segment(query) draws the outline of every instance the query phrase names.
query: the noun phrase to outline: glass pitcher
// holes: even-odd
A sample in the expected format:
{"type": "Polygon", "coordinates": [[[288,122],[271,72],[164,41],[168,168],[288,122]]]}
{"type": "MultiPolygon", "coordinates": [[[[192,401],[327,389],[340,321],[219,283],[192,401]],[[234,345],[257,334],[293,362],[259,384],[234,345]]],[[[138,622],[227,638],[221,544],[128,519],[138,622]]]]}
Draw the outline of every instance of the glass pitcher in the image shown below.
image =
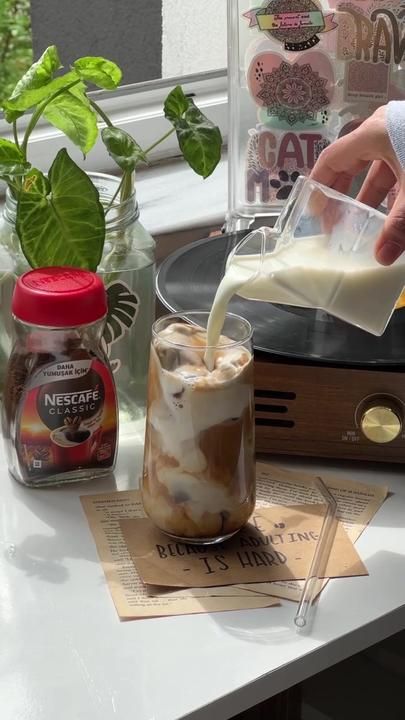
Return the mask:
{"type": "Polygon", "coordinates": [[[233,251],[227,260],[227,277],[242,298],[308,308],[321,309],[336,317],[377,336],[384,333],[405,284],[405,257],[401,257],[391,266],[385,267],[378,263],[374,255],[375,244],[387,219],[383,213],[307,178],[301,177],[274,228],[262,227],[248,235],[233,251]]]}

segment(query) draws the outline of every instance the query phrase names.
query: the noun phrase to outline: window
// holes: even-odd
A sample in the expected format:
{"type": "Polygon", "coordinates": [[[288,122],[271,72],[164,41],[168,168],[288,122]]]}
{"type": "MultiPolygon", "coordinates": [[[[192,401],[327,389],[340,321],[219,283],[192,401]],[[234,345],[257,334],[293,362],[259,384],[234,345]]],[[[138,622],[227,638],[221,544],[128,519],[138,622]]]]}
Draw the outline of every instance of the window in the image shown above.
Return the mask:
{"type": "Polygon", "coordinates": [[[31,6],[34,52],[37,56],[49,45],[54,44],[58,46],[66,64],[81,55],[103,55],[117,62],[123,70],[123,85],[222,69],[226,67],[226,0],[70,0],[66,2],[43,0],[31,0],[31,6]]]}
{"type": "Polygon", "coordinates": [[[30,0],[1,0],[0,5],[0,99],[8,97],[19,78],[32,63],[32,45],[30,12],[30,0]]]}
{"type": "MultiPolygon", "coordinates": [[[[1,19],[0,40],[6,44],[7,28],[11,29],[12,42],[8,46],[7,77],[0,76],[0,96],[7,83],[12,87],[15,83],[15,72],[19,77],[31,62],[32,55],[37,58],[51,43],[57,45],[65,67],[80,55],[102,55],[116,61],[123,70],[123,81],[121,89],[114,93],[97,92],[97,101],[108,111],[114,122],[128,131],[143,147],[147,147],[168,129],[162,110],[164,97],[175,84],[181,83],[187,92],[193,94],[197,103],[221,129],[225,138],[227,129],[226,43],[226,12],[227,0],[70,0],[64,3],[57,0],[0,0],[7,23],[1,19]]],[[[31,161],[43,169],[49,166],[48,158],[53,158],[58,149],[66,143],[55,129],[44,123],[39,125],[30,153],[31,161]]],[[[89,154],[85,168],[109,171],[109,162],[101,143],[89,154]]],[[[174,137],[159,148],[151,159],[155,161],[178,153],[178,147],[174,137]]],[[[77,162],[83,162],[80,153],[69,147],[69,151],[77,162]]]]}
{"type": "Polygon", "coordinates": [[[226,68],[227,64],[226,48],[227,44],[226,25],[226,0],[162,0],[162,77],[176,77],[189,74],[212,71],[226,68]]]}

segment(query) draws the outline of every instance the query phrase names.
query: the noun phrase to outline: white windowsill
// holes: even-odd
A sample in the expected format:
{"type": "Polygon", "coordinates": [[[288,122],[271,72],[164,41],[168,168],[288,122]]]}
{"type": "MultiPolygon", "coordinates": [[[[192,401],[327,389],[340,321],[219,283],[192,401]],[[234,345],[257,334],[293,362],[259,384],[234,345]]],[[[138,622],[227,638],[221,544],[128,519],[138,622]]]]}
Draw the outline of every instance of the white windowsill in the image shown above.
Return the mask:
{"type": "Polygon", "coordinates": [[[136,189],[140,210],[140,221],[153,236],[188,229],[217,225],[221,227],[224,222],[228,204],[227,193],[227,159],[223,158],[211,177],[204,180],[193,172],[183,161],[172,162],[164,165],[159,165],[137,173],[136,182],[136,189]]]}
{"type": "MultiPolygon", "coordinates": [[[[142,223],[153,235],[171,233],[176,231],[217,225],[222,227],[227,209],[227,166],[226,155],[211,177],[205,180],[196,175],[183,160],[177,160],[179,149],[177,138],[174,134],[148,155],[152,166],[137,173],[136,185],[142,223]]],[[[124,88],[114,93],[97,92],[92,95],[109,116],[114,125],[120,127],[133,136],[142,147],[148,148],[167,132],[171,126],[165,118],[163,109],[164,99],[173,85],[173,79],[157,83],[146,83],[124,88]]],[[[32,165],[47,173],[59,149],[66,146],[72,159],[86,171],[116,173],[117,166],[109,157],[100,138],[85,160],[80,151],[67,141],[63,134],[43,120],[39,122],[30,139],[28,158],[32,165]]],[[[182,77],[181,82],[184,91],[190,94],[200,109],[221,129],[225,149],[228,135],[228,98],[226,73],[220,72],[182,77]]],[[[0,136],[13,140],[10,126],[0,118],[0,136]]],[[[20,134],[24,130],[29,120],[28,114],[19,120],[20,134]]],[[[0,181],[0,205],[3,198],[5,187],[0,181]]]]}
{"type": "MultiPolygon", "coordinates": [[[[219,164],[212,176],[204,180],[198,176],[181,160],[155,166],[138,172],[136,178],[136,190],[140,211],[140,219],[145,228],[154,236],[212,226],[221,228],[224,222],[228,204],[227,189],[227,161],[225,157],[219,164]]],[[[4,186],[0,194],[0,212],[4,203],[4,186]]]]}

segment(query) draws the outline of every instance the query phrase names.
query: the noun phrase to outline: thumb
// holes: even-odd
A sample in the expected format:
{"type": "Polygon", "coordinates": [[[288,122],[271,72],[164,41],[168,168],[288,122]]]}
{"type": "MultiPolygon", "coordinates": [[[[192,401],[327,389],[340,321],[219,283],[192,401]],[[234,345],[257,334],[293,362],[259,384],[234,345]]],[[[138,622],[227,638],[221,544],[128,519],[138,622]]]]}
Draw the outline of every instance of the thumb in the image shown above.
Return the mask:
{"type": "Polygon", "coordinates": [[[383,230],[376,244],[375,253],[376,258],[379,263],[387,266],[393,264],[405,250],[405,188],[401,188],[400,193],[397,197],[384,225],[383,230]]]}

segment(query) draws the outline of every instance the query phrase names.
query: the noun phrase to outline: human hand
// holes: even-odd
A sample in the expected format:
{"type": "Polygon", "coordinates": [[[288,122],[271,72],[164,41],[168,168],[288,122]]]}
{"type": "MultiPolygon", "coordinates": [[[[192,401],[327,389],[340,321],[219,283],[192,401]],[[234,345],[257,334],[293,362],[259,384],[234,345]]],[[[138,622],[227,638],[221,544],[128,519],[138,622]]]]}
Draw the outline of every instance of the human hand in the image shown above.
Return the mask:
{"type": "Polygon", "coordinates": [[[399,191],[387,218],[383,231],[377,242],[375,250],[376,259],[383,265],[391,265],[405,249],[405,176],[391,143],[387,127],[387,107],[383,106],[367,119],[356,129],[347,135],[339,139],[323,151],[311,173],[311,178],[340,192],[348,194],[354,177],[362,172],[372,163],[357,199],[362,202],[376,208],[383,202],[391,189],[398,183],[399,191]]]}

